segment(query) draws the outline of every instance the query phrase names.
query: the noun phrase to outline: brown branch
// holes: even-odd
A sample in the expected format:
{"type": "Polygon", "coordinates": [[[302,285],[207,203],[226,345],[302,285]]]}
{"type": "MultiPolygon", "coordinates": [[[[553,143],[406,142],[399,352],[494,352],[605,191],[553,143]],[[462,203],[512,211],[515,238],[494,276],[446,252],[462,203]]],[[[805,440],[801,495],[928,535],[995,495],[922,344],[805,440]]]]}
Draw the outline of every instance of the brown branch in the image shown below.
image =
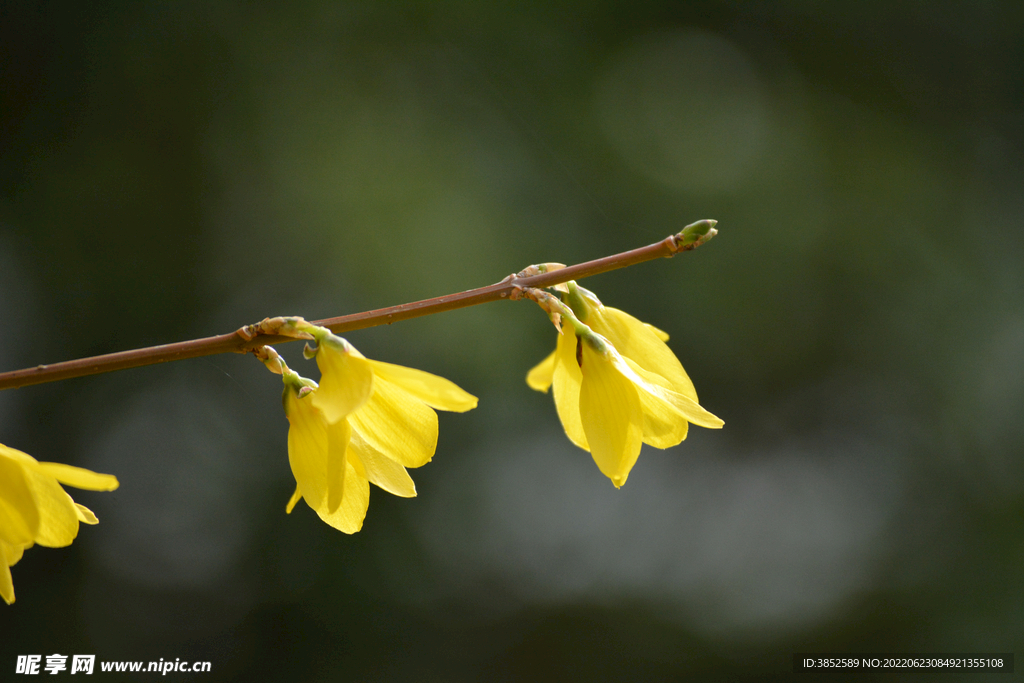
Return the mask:
{"type": "MultiPolygon", "coordinates": [[[[661,241],[644,247],[580,264],[533,275],[513,275],[495,284],[463,292],[395,306],[317,321],[313,324],[326,327],[337,334],[508,298],[527,287],[542,288],[632,265],[661,257],[670,257],[681,251],[691,250],[712,238],[718,232],[713,228],[717,221],[705,220],[687,226],[684,230],[661,241]]],[[[0,373],[0,390],[62,380],[172,361],[230,352],[245,353],[258,346],[294,341],[292,337],[262,334],[249,338],[237,331],[228,334],[96,356],[0,373]]]]}

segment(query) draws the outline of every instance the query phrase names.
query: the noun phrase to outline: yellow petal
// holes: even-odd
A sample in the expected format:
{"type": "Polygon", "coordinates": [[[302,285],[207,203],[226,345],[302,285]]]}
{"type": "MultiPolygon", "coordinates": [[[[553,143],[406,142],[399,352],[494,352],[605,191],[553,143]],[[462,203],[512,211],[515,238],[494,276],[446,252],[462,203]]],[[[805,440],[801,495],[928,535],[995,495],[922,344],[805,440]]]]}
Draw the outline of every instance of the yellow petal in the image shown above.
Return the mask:
{"type": "Polygon", "coordinates": [[[477,407],[478,399],[462,389],[452,382],[436,375],[415,369],[378,361],[368,360],[375,375],[396,385],[433,408],[455,412],[464,412],[477,407]]]}
{"type": "Polygon", "coordinates": [[[583,427],[589,443],[592,456],[602,473],[609,477],[617,488],[623,485],[640,452],[643,426],[640,399],[632,382],[621,374],[608,359],[584,344],[583,352],[582,381],[579,407],[583,427]]]}
{"type": "Polygon", "coordinates": [[[580,415],[580,388],[582,377],[576,358],[576,350],[577,338],[571,329],[567,329],[557,339],[555,365],[553,376],[553,395],[557,413],[568,438],[576,445],[585,450],[590,450],[587,437],[583,428],[580,415]]]}
{"type": "Polygon", "coordinates": [[[302,499],[302,495],[300,490],[298,486],[286,505],[286,514],[290,514],[294,508],[297,503],[302,499]]]}
{"type": "Polygon", "coordinates": [[[77,516],[80,522],[92,525],[98,524],[98,519],[94,513],[88,508],[75,502],[76,512],[77,516]]]}
{"type": "Polygon", "coordinates": [[[96,490],[112,490],[118,487],[117,479],[110,475],[98,474],[85,469],[57,463],[40,463],[27,454],[5,446],[0,446],[0,538],[13,546],[35,543],[51,547],[62,547],[70,544],[77,535],[80,521],[96,524],[96,516],[86,508],[75,503],[58,482],[62,481],[80,488],[96,490]],[[30,531],[31,535],[25,539],[25,532],[30,531]]]}
{"type": "Polygon", "coordinates": [[[8,549],[11,547],[5,542],[0,539],[0,595],[7,604],[12,604],[15,600],[15,596],[12,577],[9,569],[17,560],[10,560],[8,556],[8,549]]]}
{"type": "Polygon", "coordinates": [[[351,430],[347,419],[343,419],[336,423],[327,425],[326,431],[327,437],[327,463],[326,478],[328,512],[332,513],[336,511],[341,503],[344,490],[346,469],[345,465],[351,430]]]}
{"type": "Polygon", "coordinates": [[[22,557],[23,551],[33,546],[33,543],[22,545],[11,546],[6,544],[2,541],[0,541],[0,545],[5,545],[4,551],[6,555],[6,561],[9,566],[14,566],[22,557]]]}
{"type": "Polygon", "coordinates": [[[87,469],[67,465],[59,463],[45,462],[39,462],[35,466],[36,471],[54,478],[60,482],[81,489],[104,491],[112,491],[118,489],[119,483],[115,476],[93,472],[87,469]]]}
{"type": "Polygon", "coordinates": [[[15,546],[33,542],[39,525],[39,514],[31,492],[25,479],[25,470],[16,460],[6,457],[6,450],[14,450],[6,448],[0,451],[0,541],[15,546]]]}
{"type": "Polygon", "coordinates": [[[373,394],[363,406],[349,417],[351,425],[367,443],[387,457],[406,467],[419,467],[429,462],[435,452],[438,432],[437,415],[429,406],[403,389],[382,378],[378,378],[374,385],[373,394]]]}
{"type": "Polygon", "coordinates": [[[670,382],[672,389],[696,402],[697,395],[693,385],[676,356],[651,328],[637,319],[622,311],[611,307],[606,307],[596,312],[588,323],[594,331],[608,338],[621,355],[631,359],[644,369],[662,376],[670,382]]]}
{"type": "Polygon", "coordinates": [[[687,436],[689,423],[680,412],[668,403],[655,398],[643,391],[638,391],[643,417],[643,442],[656,448],[663,449],[670,448],[682,442],[687,436]]]}
{"type": "Polygon", "coordinates": [[[690,422],[699,426],[711,429],[718,429],[724,427],[724,421],[703,408],[698,403],[683,395],[648,383],[645,390],[655,396],[669,402],[690,422]]]}
{"type": "Polygon", "coordinates": [[[360,531],[368,507],[369,495],[369,484],[367,480],[359,476],[351,463],[346,461],[346,471],[344,477],[344,489],[340,505],[335,511],[329,513],[325,506],[314,508],[322,520],[331,526],[345,533],[351,534],[360,531]]]}
{"type": "MultiPolygon", "coordinates": [[[[689,424],[684,415],[671,403],[644,390],[638,390],[643,416],[643,442],[660,449],[668,448],[676,445],[686,438],[689,424]]],[[[631,360],[627,358],[623,360],[631,370],[650,383],[668,388],[668,381],[659,375],[645,371],[631,360]]]]}
{"type": "Polygon", "coordinates": [[[552,383],[555,364],[555,352],[551,352],[546,358],[533,368],[529,372],[526,379],[527,384],[534,390],[546,393],[549,389],[552,383]]]}
{"type": "Polygon", "coordinates": [[[704,409],[695,401],[664,386],[664,379],[653,373],[644,372],[642,377],[633,368],[641,370],[637,365],[613,353],[611,358],[619,371],[633,382],[640,394],[647,394],[661,401],[667,402],[683,416],[688,421],[706,428],[720,428],[725,424],[722,420],[704,409]],[[649,381],[643,377],[648,377],[655,381],[649,381]]]}
{"type": "Polygon", "coordinates": [[[357,460],[352,464],[358,472],[372,483],[386,491],[400,497],[416,497],[415,484],[404,467],[376,450],[360,436],[358,432],[354,432],[350,444],[349,457],[357,460]]]}
{"type": "Polygon", "coordinates": [[[50,547],[63,547],[69,545],[77,535],[79,526],[78,511],[72,498],[64,491],[55,478],[27,469],[24,473],[26,482],[32,493],[39,515],[39,524],[34,541],[40,545],[50,547]]]}
{"type": "Polygon", "coordinates": [[[316,360],[322,374],[321,382],[313,397],[313,404],[323,412],[325,419],[329,422],[336,422],[358,409],[371,396],[373,389],[373,371],[368,361],[354,353],[348,352],[331,341],[326,341],[317,349],[316,360]]]}
{"type": "Polygon", "coordinates": [[[698,403],[683,395],[669,390],[661,390],[661,395],[683,414],[689,422],[699,426],[711,429],[718,429],[724,427],[724,421],[703,408],[698,403]]]}
{"type": "Polygon", "coordinates": [[[38,462],[31,456],[19,450],[0,444],[0,458],[5,457],[21,465],[29,465],[38,464],[38,462]]]}
{"type": "Polygon", "coordinates": [[[302,496],[312,508],[317,509],[326,501],[327,441],[326,424],[320,411],[315,408],[311,401],[311,393],[299,398],[294,390],[288,389],[285,396],[285,412],[290,424],[288,436],[288,453],[290,466],[302,496]]]}
{"type": "Polygon", "coordinates": [[[669,341],[670,338],[669,334],[658,328],[654,326],[649,323],[644,323],[646,327],[650,329],[661,341],[665,342],[669,341]]]}

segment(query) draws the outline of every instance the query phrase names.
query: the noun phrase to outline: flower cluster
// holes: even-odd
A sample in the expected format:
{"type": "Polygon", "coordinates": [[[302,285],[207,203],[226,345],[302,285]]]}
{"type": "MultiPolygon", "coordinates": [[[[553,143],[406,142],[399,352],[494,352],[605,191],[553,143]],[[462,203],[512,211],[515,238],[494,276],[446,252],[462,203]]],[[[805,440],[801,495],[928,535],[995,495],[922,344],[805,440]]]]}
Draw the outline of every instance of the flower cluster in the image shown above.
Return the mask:
{"type": "Polygon", "coordinates": [[[401,498],[416,496],[416,488],[406,469],[420,467],[432,459],[437,445],[438,421],[435,409],[464,412],[476,407],[477,399],[446,379],[418,370],[367,359],[345,340],[322,328],[302,327],[316,339],[317,347],[308,351],[315,356],[322,376],[319,384],[299,376],[281,364],[285,387],[283,399],[286,416],[289,422],[288,456],[297,487],[286,508],[289,513],[302,498],[328,525],[350,534],[360,530],[369,503],[369,482],[401,498]]]}
{"type": "Polygon", "coordinates": [[[618,487],[623,486],[644,442],[661,450],[676,445],[686,438],[689,423],[709,428],[721,428],[724,422],[699,406],[694,387],[679,361],[665,343],[668,335],[620,310],[604,306],[593,293],[571,282],[560,290],[568,304],[545,292],[533,290],[527,294],[549,312],[560,331],[555,351],[528,373],[527,382],[531,388],[546,393],[552,386],[556,409],[566,434],[574,444],[591,453],[600,470],[618,487]],[[570,329],[562,330],[560,321],[568,321],[570,329]]]}
{"type": "Polygon", "coordinates": [[[95,524],[99,521],[88,508],[74,502],[61,486],[62,483],[81,489],[111,491],[118,487],[118,480],[113,476],[63,464],[37,461],[23,452],[0,444],[0,596],[9,604],[14,602],[15,596],[10,568],[20,560],[24,551],[35,544],[50,547],[65,547],[76,538],[80,522],[95,524]]]}
{"type": "MultiPolygon", "coordinates": [[[[407,470],[425,465],[435,454],[438,436],[437,410],[464,412],[477,407],[477,399],[448,380],[422,371],[368,359],[345,340],[298,317],[277,317],[238,329],[229,349],[249,349],[284,381],[283,405],[289,425],[286,451],[297,486],[285,509],[288,514],[303,499],[325,523],[349,535],[361,529],[368,508],[371,483],[399,497],[415,497],[417,489],[407,470]],[[269,345],[288,337],[308,340],[306,358],[315,358],[322,376],[319,384],[292,371],[269,345]]],[[[724,423],[699,405],[695,388],[666,342],[669,335],[615,308],[605,307],[593,294],[570,281],[551,286],[555,294],[525,285],[557,281],[542,274],[565,268],[562,264],[546,263],[530,267],[494,286],[428,301],[346,317],[347,323],[392,320],[392,311],[422,314],[504,297],[532,299],[547,311],[559,333],[555,351],[527,374],[528,386],[543,393],[552,388],[557,412],[569,440],[590,453],[600,470],[618,488],[625,483],[644,443],[664,450],[685,440],[690,424],[720,429],[724,423]]],[[[97,524],[96,515],[70,498],[60,484],[105,492],[118,488],[116,477],[57,463],[41,463],[24,453],[0,444],[0,596],[9,604],[15,600],[10,569],[33,544],[59,548],[70,544],[77,535],[79,523],[97,524]]],[[[715,237],[715,221],[697,221],[661,242],[617,256],[619,266],[690,250],[715,237]]],[[[163,347],[146,358],[167,360],[188,349],[181,357],[193,357],[197,348],[225,350],[222,337],[163,347]]],[[[609,268],[610,257],[573,271],[580,274],[609,268]]],[[[18,371],[6,378],[21,381],[30,373],[18,371]]],[[[119,367],[127,356],[116,354],[119,367]]]]}

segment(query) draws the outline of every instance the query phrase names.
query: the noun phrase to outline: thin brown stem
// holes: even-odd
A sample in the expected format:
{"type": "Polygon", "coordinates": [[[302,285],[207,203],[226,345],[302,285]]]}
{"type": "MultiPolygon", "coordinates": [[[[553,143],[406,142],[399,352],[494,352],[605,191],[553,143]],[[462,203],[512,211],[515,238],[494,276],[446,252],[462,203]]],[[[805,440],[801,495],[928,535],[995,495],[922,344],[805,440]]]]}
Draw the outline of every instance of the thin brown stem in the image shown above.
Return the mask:
{"type": "MultiPolygon", "coordinates": [[[[495,284],[463,292],[385,308],[317,321],[313,324],[326,327],[337,334],[508,298],[515,298],[517,294],[528,287],[542,288],[632,265],[661,257],[670,257],[681,251],[691,250],[716,235],[715,221],[706,220],[692,224],[679,233],[651,245],[584,263],[533,275],[513,275],[495,284]]],[[[239,331],[216,336],[102,355],[0,373],[0,390],[62,380],[172,361],[230,352],[246,353],[259,346],[295,341],[294,337],[289,337],[259,333],[253,336],[239,331]]]]}

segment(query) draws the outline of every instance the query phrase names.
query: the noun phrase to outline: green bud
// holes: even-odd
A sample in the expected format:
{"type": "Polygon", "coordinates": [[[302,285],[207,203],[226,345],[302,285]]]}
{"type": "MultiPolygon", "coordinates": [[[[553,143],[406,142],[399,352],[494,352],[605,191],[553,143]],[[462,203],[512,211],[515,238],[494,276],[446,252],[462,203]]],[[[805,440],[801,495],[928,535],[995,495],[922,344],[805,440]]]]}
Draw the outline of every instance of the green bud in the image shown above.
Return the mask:
{"type": "Polygon", "coordinates": [[[566,283],[567,287],[567,293],[565,300],[577,318],[582,322],[586,321],[589,316],[590,306],[583,293],[581,288],[576,285],[575,281],[570,281],[566,283]]]}
{"type": "Polygon", "coordinates": [[[580,334],[579,330],[577,333],[582,341],[593,350],[602,356],[607,357],[612,347],[609,341],[601,335],[594,332],[588,327],[580,334]]]}
{"type": "Polygon", "coordinates": [[[693,249],[707,242],[717,234],[715,227],[718,221],[709,219],[705,219],[691,224],[685,227],[681,232],[676,235],[676,246],[680,249],[693,249]]]}

